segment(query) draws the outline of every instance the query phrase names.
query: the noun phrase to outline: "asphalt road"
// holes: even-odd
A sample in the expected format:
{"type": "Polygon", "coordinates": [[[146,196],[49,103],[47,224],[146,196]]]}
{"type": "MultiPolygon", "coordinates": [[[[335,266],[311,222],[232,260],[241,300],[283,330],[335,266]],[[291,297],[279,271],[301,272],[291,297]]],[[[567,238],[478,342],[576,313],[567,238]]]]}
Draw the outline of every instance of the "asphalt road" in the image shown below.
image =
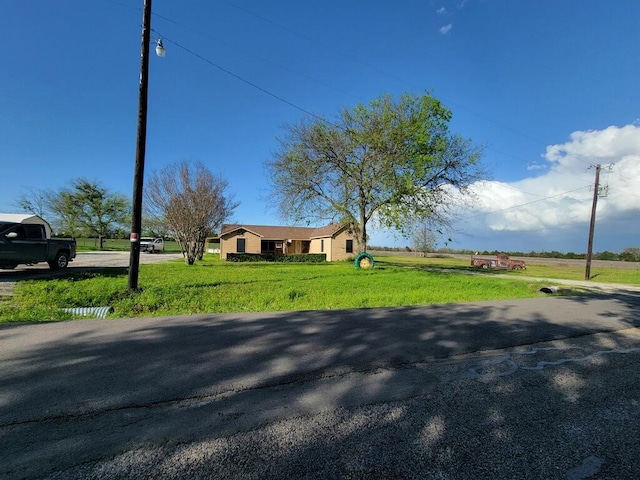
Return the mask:
{"type": "Polygon", "coordinates": [[[0,479],[155,478],[302,479],[306,478],[563,479],[640,479],[640,384],[637,371],[640,360],[640,293],[624,293],[386,309],[211,315],[147,319],[91,320],[33,325],[0,325],[0,479]]]}

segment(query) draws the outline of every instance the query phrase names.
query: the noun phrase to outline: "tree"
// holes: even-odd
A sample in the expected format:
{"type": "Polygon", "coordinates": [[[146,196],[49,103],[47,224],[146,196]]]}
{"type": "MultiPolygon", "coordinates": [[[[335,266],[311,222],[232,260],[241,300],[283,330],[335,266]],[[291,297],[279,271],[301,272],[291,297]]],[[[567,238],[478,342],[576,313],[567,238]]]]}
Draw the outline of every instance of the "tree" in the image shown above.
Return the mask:
{"type": "Polygon", "coordinates": [[[407,235],[414,220],[429,218],[432,223],[446,223],[451,204],[469,193],[468,187],[483,175],[480,165],[481,149],[472,145],[471,141],[450,133],[448,127],[452,113],[442,105],[438,99],[430,95],[414,96],[405,93],[397,101],[390,95],[386,94],[370,102],[368,106],[360,104],[352,109],[343,109],[334,123],[312,118],[285,127],[287,134],[272,159],[265,163],[271,183],[271,195],[283,218],[295,221],[337,221],[350,223],[357,237],[360,251],[366,251],[368,222],[376,220],[383,226],[395,229],[407,235]]]}
{"type": "Polygon", "coordinates": [[[96,181],[90,181],[82,178],[72,180],[72,188],[62,190],[53,196],[51,204],[52,209],[64,223],[71,229],[74,236],[78,229],[84,234],[97,237],[99,241],[99,248],[103,250],[103,241],[113,230],[126,221],[130,214],[130,203],[127,197],[121,194],[109,192],[107,188],[96,181]]]}
{"type": "Polygon", "coordinates": [[[51,190],[31,190],[19,197],[15,206],[50,220],[58,234],[73,236],[85,235],[99,237],[100,249],[103,249],[103,239],[110,234],[112,230],[123,224],[130,214],[129,200],[123,195],[109,192],[107,188],[96,181],[90,181],[83,178],[71,180],[71,186],[57,191],[51,190]]]}
{"type": "Polygon", "coordinates": [[[145,189],[145,211],[150,215],[163,221],[180,247],[186,264],[191,265],[198,259],[202,258],[206,237],[218,230],[224,221],[228,219],[238,204],[233,201],[233,197],[226,192],[228,185],[226,181],[210,172],[202,163],[198,162],[192,165],[184,160],[166,167],[158,173],[154,172],[150,177],[145,189]]]}
{"type": "Polygon", "coordinates": [[[413,241],[415,250],[424,254],[435,250],[436,242],[436,237],[429,222],[427,221],[420,221],[415,224],[413,231],[413,241]]]}
{"type": "Polygon", "coordinates": [[[640,248],[636,247],[629,247],[624,249],[622,253],[619,255],[619,259],[625,261],[630,261],[635,262],[640,261],[640,248]]]}
{"type": "Polygon", "coordinates": [[[25,194],[20,195],[13,205],[23,211],[28,212],[46,219],[49,215],[50,211],[50,201],[52,196],[52,192],[45,190],[29,189],[25,194]]]}

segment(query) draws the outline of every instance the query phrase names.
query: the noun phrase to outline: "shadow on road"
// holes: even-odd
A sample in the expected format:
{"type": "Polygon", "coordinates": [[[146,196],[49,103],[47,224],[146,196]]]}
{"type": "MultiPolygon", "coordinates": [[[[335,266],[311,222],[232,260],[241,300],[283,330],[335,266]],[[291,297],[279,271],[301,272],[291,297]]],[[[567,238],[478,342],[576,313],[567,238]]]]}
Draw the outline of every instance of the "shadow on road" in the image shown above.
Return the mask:
{"type": "MultiPolygon", "coordinates": [[[[97,462],[122,455],[118,477],[139,469],[157,477],[170,462],[174,478],[187,477],[194,468],[227,478],[499,478],[565,478],[566,470],[555,469],[554,465],[578,465],[591,453],[606,450],[607,460],[599,468],[604,472],[615,460],[615,447],[599,449],[590,443],[597,433],[600,442],[615,442],[616,435],[637,437],[639,406],[632,406],[620,392],[633,391],[634,378],[624,379],[613,388],[605,377],[596,387],[587,381],[587,367],[579,362],[558,364],[559,377],[545,377],[531,370],[521,375],[468,375],[468,368],[445,382],[426,367],[452,364],[468,355],[555,340],[558,348],[586,335],[640,326],[640,295],[592,296],[420,307],[96,321],[80,321],[57,324],[0,326],[0,362],[6,367],[0,377],[0,474],[16,478],[81,467],[83,478],[108,477],[97,462]],[[610,431],[593,432],[580,402],[583,395],[595,400],[590,413],[613,407],[628,421],[611,421],[610,431]],[[199,455],[186,463],[178,457],[185,445],[200,445],[199,455]],[[527,387],[536,389],[533,395],[521,394],[527,387]]],[[[627,340],[606,338],[598,348],[612,350],[630,347],[627,340]]],[[[611,357],[603,354],[594,368],[604,372],[611,367],[611,357]]]]}

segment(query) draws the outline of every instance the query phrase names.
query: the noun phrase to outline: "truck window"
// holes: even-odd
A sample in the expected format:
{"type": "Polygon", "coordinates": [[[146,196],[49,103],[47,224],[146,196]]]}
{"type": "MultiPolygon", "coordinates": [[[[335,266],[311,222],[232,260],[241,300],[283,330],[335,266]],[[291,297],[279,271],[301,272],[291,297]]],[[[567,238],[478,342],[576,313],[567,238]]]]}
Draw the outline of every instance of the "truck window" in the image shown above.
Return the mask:
{"type": "Polygon", "coordinates": [[[26,231],[24,227],[25,226],[19,225],[11,230],[17,234],[17,239],[26,239],[27,237],[26,231]]]}
{"type": "Polygon", "coordinates": [[[39,225],[26,225],[24,226],[26,233],[26,238],[29,239],[36,239],[40,240],[44,238],[42,227],[39,225]]]}

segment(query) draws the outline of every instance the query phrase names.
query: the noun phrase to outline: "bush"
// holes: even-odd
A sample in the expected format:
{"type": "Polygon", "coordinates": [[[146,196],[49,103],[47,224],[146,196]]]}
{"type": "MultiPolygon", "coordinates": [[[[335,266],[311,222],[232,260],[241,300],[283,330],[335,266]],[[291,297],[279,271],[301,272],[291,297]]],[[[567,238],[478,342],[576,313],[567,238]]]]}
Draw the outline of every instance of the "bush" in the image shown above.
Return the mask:
{"type": "Polygon", "coordinates": [[[326,254],[295,254],[285,255],[263,254],[241,253],[229,253],[227,256],[227,261],[236,262],[256,262],[260,261],[288,263],[322,263],[326,261],[326,254]]]}

